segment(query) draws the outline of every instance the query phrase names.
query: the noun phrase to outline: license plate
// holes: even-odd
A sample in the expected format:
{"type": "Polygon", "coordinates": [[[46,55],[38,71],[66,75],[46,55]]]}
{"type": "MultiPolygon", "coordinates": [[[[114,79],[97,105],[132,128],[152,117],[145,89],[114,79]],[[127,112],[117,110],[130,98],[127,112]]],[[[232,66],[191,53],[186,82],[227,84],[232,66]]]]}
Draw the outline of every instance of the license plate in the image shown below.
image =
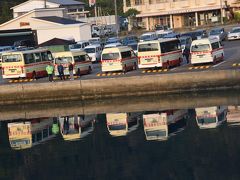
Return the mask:
{"type": "Polygon", "coordinates": [[[109,63],[110,66],[114,65],[112,64],[114,63],[109,63]]]}
{"type": "Polygon", "coordinates": [[[8,69],[12,72],[15,72],[17,70],[15,69],[8,69]]]}
{"type": "Polygon", "coordinates": [[[150,62],[154,59],[150,58],[152,59],[144,59],[148,62],[150,62]]]}
{"type": "Polygon", "coordinates": [[[200,58],[204,57],[204,55],[198,55],[199,59],[200,58]]]}

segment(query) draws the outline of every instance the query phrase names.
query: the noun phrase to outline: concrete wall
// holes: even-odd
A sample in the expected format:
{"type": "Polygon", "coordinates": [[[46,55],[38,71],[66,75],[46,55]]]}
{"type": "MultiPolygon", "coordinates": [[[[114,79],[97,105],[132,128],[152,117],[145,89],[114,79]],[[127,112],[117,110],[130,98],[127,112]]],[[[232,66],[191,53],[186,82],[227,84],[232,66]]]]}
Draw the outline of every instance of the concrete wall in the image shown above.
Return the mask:
{"type": "Polygon", "coordinates": [[[197,72],[183,73],[178,73],[159,75],[140,76],[116,78],[97,79],[87,80],[81,80],[50,83],[38,83],[11,85],[4,85],[0,86],[0,105],[11,104],[18,104],[29,103],[63,101],[68,99],[73,100],[103,99],[108,98],[125,96],[130,97],[134,96],[134,97],[146,95],[150,95],[168,93],[173,93],[191,91],[195,91],[211,89],[231,88],[240,85],[240,70],[218,70],[214,71],[197,72]]]}

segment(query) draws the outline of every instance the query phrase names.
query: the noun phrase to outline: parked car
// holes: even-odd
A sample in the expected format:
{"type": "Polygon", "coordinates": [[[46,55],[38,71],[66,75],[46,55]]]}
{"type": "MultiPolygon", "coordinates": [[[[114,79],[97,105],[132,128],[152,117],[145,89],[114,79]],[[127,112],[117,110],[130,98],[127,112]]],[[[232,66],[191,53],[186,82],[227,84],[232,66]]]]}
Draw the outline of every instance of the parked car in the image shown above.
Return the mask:
{"type": "Polygon", "coordinates": [[[167,34],[162,37],[164,38],[179,38],[180,36],[180,34],[178,33],[173,32],[168,34],[167,34]]]}
{"type": "Polygon", "coordinates": [[[113,43],[107,44],[105,45],[104,50],[106,48],[110,48],[122,46],[122,44],[118,42],[117,43],[113,43]]]}
{"type": "Polygon", "coordinates": [[[127,45],[135,42],[138,42],[138,37],[136,36],[127,36],[122,39],[122,43],[123,45],[127,45]]]}
{"type": "Polygon", "coordinates": [[[187,33],[182,33],[180,36],[180,37],[185,36],[189,36],[193,39],[191,40],[197,40],[197,34],[193,32],[185,32],[187,33]]]}
{"type": "Polygon", "coordinates": [[[137,47],[138,47],[138,43],[136,41],[135,43],[131,43],[127,45],[132,48],[135,54],[139,53],[138,52],[137,47]]]}
{"type": "Polygon", "coordinates": [[[207,31],[205,30],[197,30],[193,32],[197,38],[198,39],[207,38],[208,36],[207,31]]]}
{"type": "Polygon", "coordinates": [[[166,25],[155,25],[155,30],[158,31],[165,31],[171,29],[166,25]]]}
{"type": "Polygon", "coordinates": [[[240,27],[236,27],[232,28],[232,29],[228,34],[227,38],[229,39],[227,40],[231,40],[240,39],[240,27]]]}
{"type": "Polygon", "coordinates": [[[182,36],[179,38],[180,42],[182,51],[184,51],[185,47],[186,48],[190,49],[192,41],[192,38],[189,36],[182,36]]]}
{"type": "Polygon", "coordinates": [[[173,31],[172,30],[168,30],[166,31],[156,31],[157,38],[159,39],[164,38],[165,35],[173,33],[173,31]]]}
{"type": "Polygon", "coordinates": [[[156,32],[149,32],[142,34],[140,37],[140,42],[146,41],[157,40],[158,38],[156,32]]]}
{"type": "Polygon", "coordinates": [[[31,40],[18,40],[20,41],[15,41],[13,45],[16,49],[18,49],[30,47],[35,47],[35,42],[31,40]]]}
{"type": "Polygon", "coordinates": [[[115,37],[110,37],[112,38],[108,38],[106,42],[106,45],[109,44],[117,43],[121,43],[121,40],[119,38],[115,37]]]}
{"type": "Polygon", "coordinates": [[[84,49],[88,55],[91,59],[92,62],[96,62],[100,61],[101,58],[102,48],[100,44],[93,44],[95,45],[90,45],[84,48],[84,49]]]}
{"type": "Polygon", "coordinates": [[[89,45],[89,42],[87,41],[79,41],[75,44],[69,45],[70,52],[71,51],[77,51],[82,50],[87,46],[89,45]]]}
{"type": "Polygon", "coordinates": [[[215,28],[211,30],[210,30],[209,34],[209,38],[212,38],[210,39],[214,38],[219,39],[217,40],[222,41],[226,39],[227,35],[227,34],[224,29],[225,28],[215,28]]]}

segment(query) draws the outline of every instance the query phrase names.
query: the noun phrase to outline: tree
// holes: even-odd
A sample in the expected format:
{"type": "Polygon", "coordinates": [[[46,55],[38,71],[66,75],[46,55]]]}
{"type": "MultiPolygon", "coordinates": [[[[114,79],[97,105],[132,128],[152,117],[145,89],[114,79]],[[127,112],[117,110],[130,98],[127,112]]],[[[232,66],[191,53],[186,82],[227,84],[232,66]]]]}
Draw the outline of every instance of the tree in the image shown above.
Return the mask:
{"type": "Polygon", "coordinates": [[[123,16],[128,17],[134,17],[138,14],[140,14],[140,11],[137,10],[133,8],[131,8],[123,14],[125,15],[123,16]]]}

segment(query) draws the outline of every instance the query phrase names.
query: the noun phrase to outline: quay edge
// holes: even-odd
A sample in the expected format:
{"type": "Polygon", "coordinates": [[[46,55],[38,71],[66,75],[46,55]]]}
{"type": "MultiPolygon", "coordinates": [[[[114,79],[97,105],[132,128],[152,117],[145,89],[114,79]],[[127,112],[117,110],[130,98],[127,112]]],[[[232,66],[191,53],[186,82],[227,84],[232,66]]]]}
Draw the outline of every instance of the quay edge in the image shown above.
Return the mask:
{"type": "Polygon", "coordinates": [[[97,79],[53,82],[21,84],[9,84],[0,86],[0,105],[15,104],[22,104],[44,102],[59,102],[69,100],[79,100],[81,101],[95,99],[101,99],[119,97],[126,97],[163,94],[193,91],[225,89],[226,89],[240,86],[240,70],[236,69],[234,70],[218,70],[206,71],[177,73],[161,74],[157,75],[135,76],[127,77],[109,78],[97,79]]]}

